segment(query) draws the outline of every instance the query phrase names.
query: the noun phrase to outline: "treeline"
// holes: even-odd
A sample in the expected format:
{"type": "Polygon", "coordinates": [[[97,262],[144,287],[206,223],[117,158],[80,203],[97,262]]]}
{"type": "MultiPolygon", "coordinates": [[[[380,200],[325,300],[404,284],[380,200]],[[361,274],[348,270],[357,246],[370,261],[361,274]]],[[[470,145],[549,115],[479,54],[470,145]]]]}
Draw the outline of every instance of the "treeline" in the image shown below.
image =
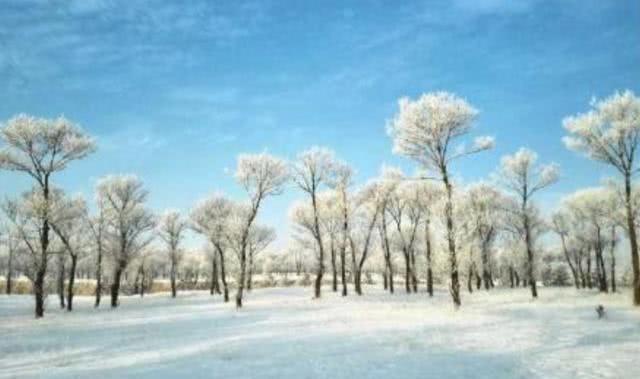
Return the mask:
{"type": "Polygon", "coordinates": [[[93,139],[65,117],[51,120],[19,115],[6,121],[0,130],[0,168],[32,178],[32,189],[2,202],[7,291],[11,289],[11,279],[19,272],[31,280],[37,318],[44,315],[45,298],[55,284],[62,304],[72,311],[75,279],[89,265],[95,279],[95,305],[100,306],[102,294],[109,293],[111,307],[117,307],[123,283],[131,288],[126,292],[145,292],[160,272],[167,276],[173,297],[183,283],[200,283],[200,273],[208,273],[209,290],[230,301],[230,282],[235,282],[235,307],[242,307],[245,290],[250,290],[260,255],[275,238],[274,228],[256,223],[260,208],[270,197],[280,195],[290,182],[306,197],[290,207],[289,215],[295,231],[285,255],[265,260],[288,262],[286,271],[313,271],[313,295],[319,299],[327,270],[331,272],[331,288],[347,296],[351,283],[356,294],[363,294],[363,278],[378,272],[386,289],[394,293],[398,274],[406,292],[416,293],[421,282],[431,297],[437,282],[447,286],[455,308],[462,304],[462,287],[490,289],[497,285],[525,283],[536,298],[541,275],[565,283],[560,268],[548,268],[559,261],[567,267],[576,288],[595,287],[604,292],[616,291],[616,250],[622,237],[629,241],[634,305],[640,305],[640,268],[636,230],[638,194],[633,179],[637,170],[635,159],[640,137],[640,101],[630,90],[593,103],[590,111],[563,119],[566,147],[616,169],[623,181],[612,179],[601,187],[581,190],[564,198],[550,218],[536,205],[536,196],[560,178],[557,164],[540,164],[536,153],[524,147],[503,157],[495,172],[483,182],[464,184],[452,169],[453,162],[470,162],[474,155],[494,148],[493,137],[476,137],[471,145],[464,143],[479,112],[465,100],[447,92],[427,93],[414,100],[400,99],[398,114],[386,125],[395,152],[418,163],[418,174],[408,175],[395,167],[382,166],[379,176],[357,186],[353,169],[327,148],[313,147],[303,152],[291,163],[268,154],[240,154],[234,178],[246,195],[240,202],[217,192],[197,202],[188,213],[170,209],[156,216],[147,205],[148,193],[140,179],[130,174],[102,177],[95,187],[95,206],[91,207],[83,197],[70,195],[54,184],[59,174],[75,161],[88,157],[97,149],[93,139]],[[206,254],[192,255],[183,249],[185,235],[190,229],[207,240],[206,254]],[[557,235],[558,249],[544,235],[557,235]]]}

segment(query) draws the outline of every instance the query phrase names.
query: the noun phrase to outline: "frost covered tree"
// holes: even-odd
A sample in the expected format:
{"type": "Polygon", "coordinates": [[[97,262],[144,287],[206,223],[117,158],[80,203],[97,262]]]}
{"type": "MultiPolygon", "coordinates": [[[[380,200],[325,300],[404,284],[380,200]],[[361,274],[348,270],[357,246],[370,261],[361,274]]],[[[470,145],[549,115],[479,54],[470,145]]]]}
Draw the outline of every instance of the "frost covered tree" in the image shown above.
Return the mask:
{"type": "Polygon", "coordinates": [[[581,275],[582,253],[583,252],[582,245],[578,243],[579,240],[573,235],[575,230],[572,218],[573,215],[566,209],[561,208],[552,215],[551,229],[559,236],[564,257],[573,278],[576,289],[580,289],[581,285],[580,279],[581,275]]]}
{"type": "Polygon", "coordinates": [[[390,230],[393,217],[389,216],[390,207],[392,204],[392,199],[395,193],[395,189],[404,178],[402,171],[394,167],[386,166],[382,166],[380,176],[380,180],[387,189],[387,194],[386,198],[381,198],[382,204],[382,208],[380,218],[378,225],[378,233],[383,255],[385,266],[384,274],[387,278],[389,292],[394,294],[394,278],[395,268],[393,264],[392,247],[392,241],[390,237],[390,230]]]}
{"type": "Polygon", "coordinates": [[[538,297],[537,290],[534,265],[535,261],[534,254],[534,247],[533,216],[532,197],[541,190],[555,183],[558,179],[558,168],[555,164],[537,165],[537,154],[529,149],[521,148],[516,153],[502,157],[498,179],[517,199],[518,207],[514,210],[517,214],[518,229],[521,231],[526,251],[527,261],[527,280],[530,286],[533,299],[538,297]]]}
{"type": "Polygon", "coordinates": [[[87,215],[86,223],[93,240],[93,248],[95,252],[95,277],[96,283],[94,295],[95,296],[94,307],[99,307],[103,290],[103,259],[107,241],[106,240],[106,228],[105,209],[104,199],[102,199],[98,196],[96,196],[97,208],[97,213],[92,216],[87,215]]]}
{"type": "Polygon", "coordinates": [[[229,301],[229,290],[227,281],[226,256],[226,251],[230,247],[231,231],[231,217],[238,209],[238,205],[225,197],[221,194],[213,194],[197,203],[191,212],[191,224],[193,229],[207,238],[214,250],[211,260],[212,266],[212,295],[215,290],[215,284],[218,280],[217,275],[219,269],[223,289],[223,295],[225,303],[229,301]]]}
{"type": "Polygon", "coordinates": [[[242,307],[243,294],[246,276],[249,240],[250,234],[260,207],[265,198],[280,194],[289,178],[288,168],[285,161],[265,153],[259,154],[243,154],[238,157],[238,165],[235,178],[248,194],[250,199],[245,208],[246,212],[238,213],[242,217],[236,239],[238,246],[239,270],[238,287],[236,295],[236,308],[242,307]]]}
{"type": "MultiPolygon", "coordinates": [[[[339,232],[337,230],[334,237],[333,230],[329,233],[335,238],[340,238],[339,248],[340,268],[340,272],[342,287],[342,296],[347,296],[346,265],[346,252],[348,243],[350,218],[351,211],[350,204],[349,187],[352,185],[354,172],[350,166],[343,162],[337,161],[334,165],[333,171],[334,175],[330,181],[330,185],[334,190],[336,194],[335,206],[331,207],[333,211],[330,215],[335,216],[331,218],[336,226],[340,225],[339,232]]],[[[334,273],[333,287],[335,292],[336,289],[335,266],[334,273]]],[[[336,253],[332,251],[332,257],[336,253]]]]}
{"type": "Polygon", "coordinates": [[[155,226],[154,216],[145,206],[149,193],[144,189],[142,181],[133,175],[118,175],[101,178],[96,186],[99,199],[104,203],[104,208],[111,256],[113,263],[113,275],[111,285],[111,308],[119,305],[118,298],[120,290],[122,275],[131,261],[137,257],[152,240],[150,233],[155,226]]]}
{"type": "MultiPolygon", "coordinates": [[[[593,251],[595,260],[596,276],[598,288],[601,292],[608,292],[607,268],[605,264],[605,255],[610,242],[609,232],[615,224],[615,219],[611,217],[615,212],[618,206],[613,192],[605,188],[587,188],[573,193],[563,199],[561,210],[554,215],[554,228],[564,244],[565,256],[570,256],[567,236],[570,236],[582,243],[583,249],[587,248],[587,254],[593,251]]],[[[575,270],[573,263],[569,258],[568,263],[571,270],[575,270]]],[[[615,276],[615,267],[612,272],[615,276]]]]}
{"type": "Polygon", "coordinates": [[[276,234],[275,229],[267,226],[256,224],[251,230],[249,238],[248,249],[249,254],[248,261],[247,284],[247,290],[251,291],[253,286],[253,276],[255,268],[255,260],[258,254],[265,250],[276,238],[276,234]]]}
{"type": "Polygon", "coordinates": [[[371,247],[375,234],[374,232],[380,215],[384,209],[384,202],[387,197],[388,187],[374,180],[369,182],[358,191],[355,197],[354,206],[353,224],[349,238],[352,260],[352,270],[354,277],[354,287],[357,294],[362,296],[362,276],[365,263],[370,254],[371,247]]]}
{"type": "Polygon", "coordinates": [[[187,225],[186,221],[183,219],[179,211],[175,210],[166,210],[161,216],[158,223],[158,233],[160,237],[166,245],[169,260],[170,270],[171,293],[173,298],[175,298],[177,294],[177,288],[176,284],[178,267],[181,261],[183,252],[179,245],[183,239],[186,231],[187,225]]]}
{"type": "Polygon", "coordinates": [[[88,255],[90,242],[88,238],[88,226],[86,223],[87,208],[86,203],[81,197],[70,197],[57,190],[51,193],[54,208],[53,215],[51,219],[51,226],[63,246],[69,260],[67,291],[66,309],[71,312],[73,308],[74,286],[78,261],[88,255]]]}
{"type": "Polygon", "coordinates": [[[466,207],[469,226],[474,246],[478,246],[480,252],[482,272],[481,278],[484,284],[485,289],[488,290],[493,287],[493,277],[491,267],[491,252],[501,227],[500,223],[502,210],[501,208],[504,201],[504,196],[500,191],[487,183],[477,183],[467,188],[466,195],[466,207]]]}
{"type": "MultiPolygon", "coordinates": [[[[313,253],[314,261],[316,265],[320,262],[319,257],[320,252],[318,248],[317,241],[314,236],[315,231],[314,220],[314,212],[311,204],[305,201],[296,200],[289,206],[288,217],[292,224],[294,232],[295,247],[296,251],[307,251],[313,253]]],[[[327,193],[323,192],[316,195],[317,208],[319,213],[318,218],[320,221],[323,208],[323,201],[327,193]]]]}
{"type": "Polygon", "coordinates": [[[421,183],[418,189],[420,202],[418,204],[421,209],[423,221],[424,235],[423,234],[425,260],[426,264],[426,285],[429,296],[433,296],[434,273],[433,272],[433,257],[434,243],[432,233],[432,218],[442,197],[442,190],[432,182],[426,181],[421,183]]]}
{"type": "Polygon", "coordinates": [[[31,246],[32,253],[37,253],[38,257],[33,262],[33,290],[35,301],[35,318],[41,318],[44,314],[45,280],[50,254],[51,227],[47,208],[49,201],[52,175],[63,170],[73,161],[83,159],[95,150],[94,141],[72,122],[62,117],[53,120],[38,118],[22,114],[10,119],[1,126],[0,133],[0,139],[5,144],[0,150],[0,169],[25,173],[34,180],[45,204],[39,229],[40,237],[36,245],[31,246]]]}
{"type": "MultiPolygon", "coordinates": [[[[328,249],[330,253],[330,257],[332,276],[332,288],[333,292],[338,292],[338,277],[339,269],[338,264],[340,264],[340,269],[344,272],[345,261],[342,252],[344,249],[346,257],[346,247],[342,238],[344,221],[342,212],[345,207],[348,213],[349,205],[343,207],[341,203],[341,192],[327,192],[320,195],[325,198],[321,203],[324,209],[322,210],[321,229],[326,236],[324,240],[328,242],[328,249]]],[[[346,282],[343,282],[343,289],[346,293],[346,282]]],[[[348,232],[348,218],[346,222],[348,232]]]]}
{"type": "Polygon", "coordinates": [[[7,225],[0,227],[0,247],[4,245],[6,254],[5,269],[5,292],[7,295],[11,295],[13,291],[14,276],[16,276],[18,265],[17,255],[20,247],[20,242],[21,240],[19,235],[14,228],[7,221],[7,225]]]}
{"type": "Polygon", "coordinates": [[[386,205],[387,212],[392,218],[395,229],[393,236],[395,241],[403,255],[405,266],[405,289],[407,293],[413,292],[417,292],[417,277],[415,263],[416,250],[421,227],[425,213],[423,207],[420,183],[415,181],[404,181],[395,188],[393,190],[387,198],[386,205]]]}
{"type": "Polygon", "coordinates": [[[630,244],[631,263],[633,275],[633,301],[636,306],[640,306],[640,260],[638,250],[638,242],[635,224],[635,211],[632,199],[633,189],[633,177],[639,171],[635,162],[638,147],[640,143],[640,100],[632,91],[616,92],[610,97],[600,101],[593,101],[591,110],[585,113],[567,117],[563,121],[563,125],[569,134],[563,140],[568,148],[583,154],[592,159],[606,164],[612,167],[622,175],[624,180],[624,194],[626,218],[626,229],[630,244]]]}
{"type": "Polygon", "coordinates": [[[321,230],[320,215],[320,208],[318,202],[318,192],[325,186],[331,183],[334,172],[334,168],[336,160],[333,152],[325,148],[313,147],[308,150],[301,153],[298,157],[296,162],[292,165],[292,177],[294,181],[302,191],[309,195],[311,201],[312,219],[312,227],[310,231],[317,245],[318,253],[317,271],[314,288],[314,296],[318,299],[321,295],[321,289],[325,266],[324,267],[325,248],[323,240],[323,234],[321,230]]]}
{"type": "Polygon", "coordinates": [[[413,102],[407,98],[400,99],[398,113],[388,126],[388,130],[394,142],[394,152],[417,161],[425,169],[437,173],[445,188],[445,204],[446,238],[449,253],[450,285],[450,290],[453,302],[456,307],[461,306],[459,275],[454,219],[453,186],[450,175],[450,163],[458,159],[485,150],[491,149],[494,145],[494,139],[490,137],[478,137],[471,148],[461,147],[457,149],[452,144],[469,133],[478,112],[464,100],[452,94],[444,92],[426,93],[413,102]]]}

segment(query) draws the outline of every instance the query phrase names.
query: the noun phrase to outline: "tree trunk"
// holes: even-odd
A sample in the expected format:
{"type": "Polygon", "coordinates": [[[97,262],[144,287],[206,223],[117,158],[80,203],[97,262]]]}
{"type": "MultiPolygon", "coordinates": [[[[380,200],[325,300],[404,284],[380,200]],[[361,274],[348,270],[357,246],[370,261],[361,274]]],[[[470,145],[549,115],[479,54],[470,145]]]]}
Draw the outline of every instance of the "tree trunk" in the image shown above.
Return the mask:
{"type": "Polygon", "coordinates": [[[354,285],[355,291],[357,295],[362,295],[362,291],[361,280],[362,273],[360,269],[356,267],[354,271],[354,285]]]}
{"type": "Polygon", "coordinates": [[[447,240],[449,252],[449,261],[451,282],[450,285],[450,291],[455,309],[461,306],[460,288],[458,268],[453,221],[453,210],[452,187],[449,181],[446,167],[442,166],[441,169],[442,176],[446,191],[445,215],[446,219],[447,240]]]}
{"type": "Polygon", "coordinates": [[[491,274],[490,273],[489,250],[488,246],[483,246],[482,259],[482,279],[484,283],[485,290],[489,290],[492,286],[491,274]]]}
{"type": "MultiPolygon", "coordinates": [[[[217,247],[219,260],[220,260],[220,273],[221,281],[223,286],[224,302],[228,302],[229,300],[229,290],[227,281],[226,276],[225,260],[224,253],[221,247],[217,247]]],[[[218,288],[218,293],[220,293],[220,291],[218,288]]],[[[216,280],[216,284],[217,286],[217,282],[216,280]]]]}
{"type": "Polygon", "coordinates": [[[145,266],[140,266],[140,279],[141,277],[140,286],[140,297],[144,297],[146,285],[146,273],[144,267],[145,266]]]}
{"type": "Polygon", "coordinates": [[[215,293],[220,294],[219,280],[218,275],[217,254],[217,250],[216,250],[211,258],[211,270],[210,291],[210,295],[213,295],[215,293]]]}
{"type": "Polygon", "coordinates": [[[114,274],[113,281],[110,288],[111,292],[111,308],[115,308],[119,306],[119,301],[118,299],[121,281],[122,272],[124,268],[120,262],[115,269],[114,274]]]}
{"type": "Polygon", "coordinates": [[[597,236],[597,240],[595,248],[596,259],[598,286],[599,291],[607,293],[608,291],[608,283],[606,273],[606,268],[603,255],[603,244],[600,237],[600,232],[598,228],[597,236]]]}
{"type": "Polygon", "coordinates": [[[594,288],[593,287],[592,268],[591,252],[589,249],[587,257],[586,273],[587,287],[590,289],[594,288]]]}
{"type": "Polygon", "coordinates": [[[40,267],[36,273],[34,282],[33,283],[33,291],[35,299],[35,317],[40,318],[44,316],[44,303],[45,295],[44,286],[46,271],[40,267]]]}
{"type": "Polygon", "coordinates": [[[176,277],[176,261],[172,257],[171,262],[170,274],[171,294],[172,298],[176,298],[177,294],[176,277]]]}
{"type": "Polygon", "coordinates": [[[238,286],[236,296],[236,308],[241,308],[242,306],[243,293],[245,281],[246,265],[246,254],[241,254],[240,259],[240,271],[239,275],[240,275],[237,285],[238,286]]]}
{"type": "Polygon", "coordinates": [[[383,278],[383,288],[385,291],[388,290],[388,270],[385,264],[385,269],[384,269],[382,274],[383,278]]]}
{"type": "Polygon", "coordinates": [[[337,274],[336,251],[334,245],[334,237],[331,237],[331,254],[332,276],[332,288],[333,292],[337,292],[338,288],[337,281],[337,274]]]}
{"type": "Polygon", "coordinates": [[[468,291],[469,293],[473,293],[473,265],[469,265],[467,283],[468,291]]]}
{"type": "Polygon", "coordinates": [[[64,285],[65,279],[65,275],[66,269],[65,271],[64,256],[59,252],[58,261],[58,267],[57,284],[56,288],[59,299],[60,307],[61,309],[65,309],[66,306],[65,302],[64,285]]]}
{"type": "Polygon", "coordinates": [[[509,266],[509,274],[510,284],[510,288],[514,288],[515,284],[514,270],[512,266],[509,266]]]}
{"type": "Polygon", "coordinates": [[[563,233],[560,233],[561,240],[565,259],[570,269],[574,282],[576,289],[580,288],[579,280],[577,271],[571,259],[570,258],[569,252],[566,246],[566,244],[565,237],[563,233]]]}
{"type": "Polygon", "coordinates": [[[249,254],[248,270],[247,281],[247,291],[251,293],[252,288],[253,268],[253,251],[254,250],[250,249],[249,254]]]}
{"type": "Polygon", "coordinates": [[[427,291],[430,297],[434,296],[433,295],[433,284],[432,261],[431,240],[429,226],[430,223],[428,219],[425,224],[426,253],[427,273],[427,291]]]}
{"type": "MultiPolygon", "coordinates": [[[[476,289],[479,290],[481,289],[482,285],[482,277],[478,274],[477,270],[473,270],[476,272],[474,272],[476,281],[476,289]]],[[[485,286],[488,286],[488,281],[489,280],[485,281],[485,286]]],[[[486,288],[487,290],[490,288],[486,288]]]]}
{"type": "Polygon", "coordinates": [[[341,276],[342,288],[342,296],[347,296],[348,292],[347,286],[346,271],[346,244],[341,248],[340,255],[341,276]]]}
{"type": "Polygon", "coordinates": [[[411,283],[410,274],[411,270],[410,263],[410,259],[408,254],[405,248],[403,248],[403,254],[405,265],[405,274],[404,279],[405,289],[406,293],[411,293],[411,283]]]}
{"type": "Polygon", "coordinates": [[[611,228],[611,232],[610,253],[610,271],[611,289],[614,294],[617,289],[616,283],[615,270],[616,259],[615,258],[616,235],[615,225],[611,228]]]}
{"type": "MultiPolygon", "coordinates": [[[[9,246],[8,257],[8,263],[6,279],[6,291],[5,291],[7,295],[11,295],[12,293],[13,281],[12,282],[13,274],[13,250],[12,246],[9,246]]],[[[9,245],[13,242],[9,241],[9,245]]]]}
{"type": "Polygon", "coordinates": [[[96,273],[95,303],[94,302],[94,307],[99,307],[101,301],[102,287],[102,249],[99,245],[97,254],[96,273]]]}
{"type": "Polygon", "coordinates": [[[632,285],[633,289],[633,302],[635,306],[640,306],[640,259],[638,253],[638,246],[632,202],[631,173],[629,172],[625,174],[625,197],[627,225],[628,237],[629,237],[631,258],[633,277],[633,281],[632,285]]]}
{"type": "Polygon", "coordinates": [[[77,255],[71,255],[71,264],[69,273],[69,277],[67,291],[67,311],[72,311],[73,309],[74,284],[75,280],[77,263],[77,255]]]}
{"type": "MultiPolygon", "coordinates": [[[[523,221],[525,236],[525,243],[527,255],[527,280],[529,283],[531,290],[531,294],[534,299],[538,297],[534,266],[534,255],[532,243],[531,238],[531,227],[529,223],[529,218],[527,206],[527,201],[526,196],[523,200],[523,205],[522,207],[524,222],[523,221]]],[[[526,187],[525,192],[526,194],[526,187]]]]}
{"type": "Polygon", "coordinates": [[[358,266],[356,258],[356,249],[354,241],[350,238],[349,240],[350,244],[351,258],[351,262],[353,277],[354,289],[357,295],[362,295],[361,282],[360,284],[361,276],[360,267],[358,266]]]}
{"type": "Polygon", "coordinates": [[[381,239],[386,268],[387,268],[389,277],[389,289],[390,293],[394,294],[394,270],[391,258],[391,253],[390,248],[387,231],[386,216],[384,208],[381,215],[381,226],[379,230],[381,239]]]}
{"type": "Polygon", "coordinates": [[[411,248],[410,252],[411,268],[411,275],[412,289],[414,293],[418,293],[418,283],[416,271],[415,256],[415,250],[411,248]]]}

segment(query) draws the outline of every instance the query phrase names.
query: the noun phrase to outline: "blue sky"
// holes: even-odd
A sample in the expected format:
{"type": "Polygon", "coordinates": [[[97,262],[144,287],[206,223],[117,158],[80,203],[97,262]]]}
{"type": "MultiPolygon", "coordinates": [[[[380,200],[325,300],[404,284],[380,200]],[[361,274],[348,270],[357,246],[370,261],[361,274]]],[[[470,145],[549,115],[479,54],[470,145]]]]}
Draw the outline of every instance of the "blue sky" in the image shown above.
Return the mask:
{"type": "MultiPolygon", "coordinates": [[[[501,156],[525,145],[539,153],[541,161],[555,161],[562,167],[562,180],[538,200],[551,207],[563,194],[584,186],[597,185],[608,170],[566,150],[561,142],[563,116],[586,110],[591,96],[605,97],[617,89],[629,88],[640,94],[640,2],[618,0],[468,0],[415,2],[367,1],[223,1],[0,0],[0,121],[22,112],[44,117],[67,116],[97,138],[100,150],[89,158],[75,164],[55,178],[57,184],[72,192],[84,192],[91,199],[96,178],[111,173],[137,173],[151,192],[150,204],[154,209],[173,208],[188,209],[200,197],[218,190],[240,200],[244,195],[231,176],[237,153],[267,151],[288,158],[313,145],[326,145],[357,169],[359,182],[376,174],[382,163],[397,164],[412,172],[414,164],[391,153],[391,142],[385,132],[385,122],[397,112],[397,98],[443,89],[464,97],[481,111],[474,133],[496,136],[497,149],[459,162],[455,172],[466,182],[486,177],[497,167],[501,156]]],[[[292,188],[285,195],[267,201],[260,220],[279,227],[281,241],[286,240],[286,212],[289,201],[302,195],[292,188]]],[[[0,172],[0,195],[14,194],[30,185],[27,177],[0,172]]]]}

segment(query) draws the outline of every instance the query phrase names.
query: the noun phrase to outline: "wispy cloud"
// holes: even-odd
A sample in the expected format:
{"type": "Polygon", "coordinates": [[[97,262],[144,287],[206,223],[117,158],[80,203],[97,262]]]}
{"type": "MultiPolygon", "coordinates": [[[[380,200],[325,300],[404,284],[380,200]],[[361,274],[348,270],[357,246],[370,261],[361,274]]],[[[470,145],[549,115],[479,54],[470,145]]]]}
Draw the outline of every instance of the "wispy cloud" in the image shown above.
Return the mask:
{"type": "Polygon", "coordinates": [[[111,0],[24,1],[8,0],[0,13],[0,47],[2,51],[0,62],[0,73],[10,73],[22,80],[13,87],[25,89],[24,82],[39,82],[62,76],[82,75],[85,71],[100,69],[105,73],[118,72],[115,68],[134,73],[169,70],[176,67],[189,68],[201,59],[206,50],[201,49],[200,43],[215,47],[231,46],[239,40],[258,31],[263,21],[267,19],[266,10],[258,3],[242,1],[224,4],[202,0],[190,1],[188,7],[179,2],[111,0]]]}

